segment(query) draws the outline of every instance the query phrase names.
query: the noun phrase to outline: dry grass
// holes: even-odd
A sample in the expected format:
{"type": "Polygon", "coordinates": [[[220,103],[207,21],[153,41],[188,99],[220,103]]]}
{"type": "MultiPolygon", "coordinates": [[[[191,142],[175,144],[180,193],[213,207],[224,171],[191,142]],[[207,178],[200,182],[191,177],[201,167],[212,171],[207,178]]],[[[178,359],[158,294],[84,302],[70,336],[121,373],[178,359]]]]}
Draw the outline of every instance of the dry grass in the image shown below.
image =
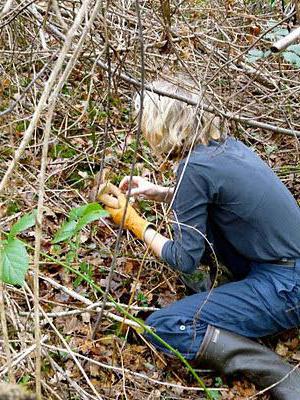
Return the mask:
{"type": "MultiPolygon", "coordinates": [[[[27,382],[32,389],[35,383],[35,370],[33,356],[35,349],[33,310],[35,297],[40,311],[42,366],[41,382],[45,399],[194,399],[200,397],[195,389],[181,388],[195,386],[185,372],[146,345],[143,338],[104,313],[96,339],[91,339],[96,318],[95,309],[86,308],[101,300],[101,296],[83,281],[74,287],[75,275],[66,271],[58,262],[63,262],[83,271],[83,262],[91,265],[92,278],[104,288],[113,259],[115,266],[110,290],[115,299],[127,303],[134,287],[133,303],[147,306],[139,316],[143,318],[153,305],[161,304],[181,298],[184,289],[178,285],[176,274],[148,255],[144,261],[144,248],[128,234],[122,236],[119,251],[115,251],[117,232],[107,221],[95,224],[80,235],[80,245],[76,247],[70,243],[59,247],[50,245],[53,235],[70,209],[88,201],[89,192],[95,176],[99,172],[117,183],[123,175],[128,174],[135,158],[134,172],[166,184],[172,179],[171,162],[161,166],[144,144],[136,146],[136,129],[131,117],[131,96],[138,88],[143,69],[147,81],[157,77],[168,77],[179,72],[186,74],[197,83],[201,82],[212,100],[211,108],[224,117],[224,124],[233,134],[255,148],[281,176],[297,198],[299,194],[299,159],[297,134],[300,134],[299,71],[277,54],[251,64],[247,57],[250,48],[267,50],[271,43],[263,34],[270,29],[270,21],[287,19],[278,8],[272,9],[267,2],[235,1],[173,1],[140,1],[144,64],[141,60],[141,47],[135,1],[123,0],[104,2],[86,1],[88,11],[71,37],[70,32],[82,3],[64,0],[40,1],[18,0],[11,3],[0,21],[0,177],[4,177],[18,148],[19,153],[8,180],[2,187],[0,226],[4,232],[21,215],[37,207],[45,126],[50,105],[55,101],[49,141],[48,163],[42,187],[45,192],[40,261],[40,292],[34,296],[30,274],[24,288],[5,287],[4,294],[12,368],[10,369],[17,381],[27,382]],[[94,8],[98,4],[101,8],[75,60],[74,56],[94,8]],[[273,134],[276,127],[287,129],[288,135],[273,134]],[[27,133],[29,143],[21,152],[19,147],[27,133]],[[256,122],[268,124],[269,129],[258,129],[256,122]],[[64,73],[70,60],[70,76],[64,73]],[[78,292],[88,299],[88,303],[77,296],[78,292]],[[30,132],[30,123],[35,115],[36,119],[30,132]],[[61,287],[70,288],[67,294],[61,287]],[[57,74],[52,76],[56,64],[57,74]]],[[[143,204],[143,211],[161,221],[167,218],[167,210],[158,205],[150,206],[143,204]]],[[[3,340],[0,344],[0,378],[6,379],[9,371],[3,340]]],[[[33,232],[22,236],[30,244],[34,244],[33,232]]],[[[119,314],[109,302],[105,308],[115,315],[119,314]]],[[[226,388],[222,398],[234,398],[234,391],[229,394],[226,388]]],[[[208,376],[206,383],[213,386],[213,380],[208,376]]]]}

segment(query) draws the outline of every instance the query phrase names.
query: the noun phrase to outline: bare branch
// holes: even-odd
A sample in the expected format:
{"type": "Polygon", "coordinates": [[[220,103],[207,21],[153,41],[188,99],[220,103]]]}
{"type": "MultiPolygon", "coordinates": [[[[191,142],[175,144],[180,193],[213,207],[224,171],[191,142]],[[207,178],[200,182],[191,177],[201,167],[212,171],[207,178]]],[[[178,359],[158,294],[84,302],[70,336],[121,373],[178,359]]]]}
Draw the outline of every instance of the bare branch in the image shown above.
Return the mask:
{"type": "Polygon", "coordinates": [[[271,47],[271,51],[275,53],[285,50],[286,48],[295,42],[300,38],[300,26],[292,31],[287,35],[274,43],[273,44],[271,47]]]}

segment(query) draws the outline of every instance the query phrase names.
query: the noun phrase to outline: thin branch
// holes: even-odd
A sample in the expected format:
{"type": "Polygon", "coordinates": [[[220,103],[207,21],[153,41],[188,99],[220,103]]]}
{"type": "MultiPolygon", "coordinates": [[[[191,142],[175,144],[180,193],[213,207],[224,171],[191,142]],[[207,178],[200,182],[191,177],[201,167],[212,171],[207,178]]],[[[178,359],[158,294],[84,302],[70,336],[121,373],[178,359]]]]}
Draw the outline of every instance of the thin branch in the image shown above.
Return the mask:
{"type": "Polygon", "coordinates": [[[6,315],[5,311],[4,290],[5,286],[0,276],[0,305],[1,323],[1,327],[3,338],[4,343],[4,348],[7,361],[7,368],[9,380],[10,383],[15,383],[15,376],[14,378],[12,359],[9,344],[9,338],[7,326],[6,315]]]}
{"type": "MultiPolygon", "coordinates": [[[[50,278],[45,276],[40,275],[40,278],[48,282],[53,286],[61,290],[67,294],[75,299],[76,299],[89,306],[93,306],[93,302],[78,293],[77,293],[71,289],[66,287],[62,285],[50,278]]],[[[124,320],[124,318],[107,311],[104,311],[104,315],[113,320],[120,322],[124,322],[125,324],[134,328],[139,328],[140,326],[139,324],[134,321],[127,319],[124,320]]],[[[96,311],[100,312],[100,308],[96,311]]]]}
{"type": "Polygon", "coordinates": [[[34,266],[34,322],[35,328],[36,358],[36,367],[35,371],[36,385],[36,395],[38,400],[40,400],[42,396],[41,389],[41,336],[39,313],[39,266],[42,234],[43,212],[43,208],[45,189],[46,170],[48,153],[50,135],[51,133],[51,125],[55,106],[55,102],[53,102],[50,107],[47,117],[42,151],[41,168],[39,178],[39,187],[38,204],[36,220],[35,237],[34,266]]]}
{"type": "MultiPolygon", "coordinates": [[[[12,367],[20,366],[21,362],[30,354],[36,349],[36,344],[33,344],[33,345],[27,348],[22,352],[17,354],[16,357],[13,358],[12,363],[12,367]]],[[[0,370],[0,376],[2,376],[6,374],[9,370],[9,365],[4,365],[0,370]]],[[[43,344],[48,338],[48,336],[46,335],[41,338],[41,344],[43,344]]]]}
{"type": "Polygon", "coordinates": [[[0,307],[1,323],[1,327],[4,343],[3,341],[8,367],[8,375],[10,383],[15,383],[15,379],[12,368],[12,361],[10,349],[9,344],[9,337],[8,333],[6,316],[5,307],[5,301],[4,296],[5,284],[3,280],[3,257],[4,257],[2,249],[3,244],[2,243],[2,238],[0,234],[0,307]]]}
{"type": "MultiPolygon", "coordinates": [[[[227,119],[242,123],[248,126],[265,130],[273,132],[273,133],[289,135],[289,136],[300,137],[300,131],[292,129],[283,128],[278,126],[262,122],[256,121],[250,117],[245,117],[237,115],[233,112],[223,112],[205,104],[203,104],[203,109],[208,112],[213,113],[227,119]]],[[[159,89],[153,88],[149,85],[145,84],[145,89],[151,91],[160,95],[182,101],[193,106],[197,106],[197,102],[183,96],[167,92],[159,89]]],[[[122,73],[118,74],[118,76],[125,81],[137,87],[141,87],[141,83],[138,79],[133,78],[126,74],[122,73]]],[[[97,63],[103,70],[107,70],[108,68],[106,64],[99,60],[97,63]]],[[[117,72],[117,68],[115,68],[115,72],[117,72]]]]}
{"type": "MultiPolygon", "coordinates": [[[[250,117],[246,117],[238,115],[234,112],[224,112],[208,105],[204,104],[202,108],[206,111],[213,113],[229,120],[232,120],[251,127],[268,131],[279,134],[284,134],[284,135],[300,137],[300,131],[293,129],[289,129],[271,124],[258,121],[250,117]]],[[[145,83],[145,89],[161,95],[182,101],[188,104],[196,106],[197,102],[183,96],[172,94],[162,90],[153,88],[145,83]]],[[[112,74],[117,76],[126,82],[138,88],[140,88],[142,84],[139,80],[125,73],[119,71],[118,66],[111,66],[112,74]]],[[[230,64],[237,59],[241,57],[242,54],[248,52],[263,36],[274,28],[272,25],[272,28],[267,29],[249,48],[241,54],[233,59],[228,60],[224,65],[230,64]]],[[[65,40],[65,36],[60,32],[50,23],[48,26],[56,37],[57,37],[61,40],[65,40]]],[[[96,64],[102,69],[106,71],[110,71],[109,65],[99,59],[96,64]]],[[[275,26],[282,24],[286,19],[284,19],[275,26]]],[[[41,15],[38,20],[42,19],[41,15]]],[[[1,184],[0,186],[0,194],[1,192],[1,184]]]]}
{"type": "Polygon", "coordinates": [[[289,46],[295,42],[300,38],[300,27],[298,27],[288,34],[274,43],[273,44],[270,49],[271,49],[272,52],[276,53],[284,50],[289,46]]]}
{"type": "Polygon", "coordinates": [[[3,7],[2,11],[0,13],[0,19],[4,17],[7,13],[8,14],[12,6],[13,2],[13,0],[7,0],[4,6],[3,7]]]}
{"type": "MultiPolygon", "coordinates": [[[[47,316],[52,318],[69,316],[74,315],[78,315],[86,313],[99,312],[99,308],[97,307],[102,307],[104,302],[100,301],[102,302],[97,302],[90,305],[85,308],[70,310],[67,311],[51,312],[46,313],[47,316]]],[[[161,308],[153,307],[148,307],[136,306],[127,304],[119,303],[119,306],[125,308],[130,308],[130,310],[136,311],[151,312],[159,310],[161,308]]],[[[115,304],[107,301],[105,304],[105,307],[115,307],[115,304]]],[[[30,312],[20,312],[21,317],[22,316],[28,316],[32,313],[30,312]]]]}
{"type": "MultiPolygon", "coordinates": [[[[77,352],[73,352],[73,354],[89,363],[94,364],[102,368],[122,373],[126,373],[140,379],[149,381],[156,384],[163,386],[175,388],[183,390],[188,390],[198,392],[202,392],[205,390],[200,387],[193,387],[185,386],[167,382],[157,380],[148,376],[148,375],[130,370],[130,369],[102,363],[92,358],[87,357],[77,352]]],[[[65,349],[56,346],[45,344],[42,345],[46,348],[55,351],[65,352],[65,349]]],[[[225,388],[209,388],[210,391],[229,391],[229,389],[225,388]]]]}
{"type": "Polygon", "coordinates": [[[24,133],[23,138],[19,147],[16,151],[13,159],[3,177],[0,183],[0,195],[2,194],[14,169],[19,161],[32,137],[32,135],[37,126],[39,120],[55,82],[60,72],[67,54],[72,44],[75,34],[84,18],[89,5],[92,0],[84,0],[76,16],[74,23],[68,32],[64,43],[60,53],[48,80],[45,84],[43,92],[34,112],[33,116],[28,127],[24,133]]]}
{"type": "Polygon", "coordinates": [[[26,87],[16,100],[5,110],[0,112],[0,117],[2,117],[7,114],[13,111],[14,109],[21,101],[33,86],[36,82],[42,75],[44,72],[49,66],[51,61],[55,58],[56,54],[57,53],[54,53],[48,63],[46,63],[43,67],[35,76],[32,80],[26,87]]]}

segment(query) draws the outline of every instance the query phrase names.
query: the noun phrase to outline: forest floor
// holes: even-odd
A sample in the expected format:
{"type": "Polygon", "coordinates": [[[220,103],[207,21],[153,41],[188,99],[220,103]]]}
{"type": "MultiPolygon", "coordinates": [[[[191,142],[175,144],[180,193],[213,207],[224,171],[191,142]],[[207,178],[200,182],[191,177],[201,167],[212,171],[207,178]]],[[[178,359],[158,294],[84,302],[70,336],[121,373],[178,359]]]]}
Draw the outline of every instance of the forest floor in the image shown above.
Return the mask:
{"type": "MultiPolygon", "coordinates": [[[[132,172],[163,185],[173,185],[175,162],[168,160],[162,162],[155,157],[136,129],[132,116],[132,97],[144,72],[148,81],[159,76],[183,72],[206,82],[206,89],[220,113],[232,113],[232,119],[225,116],[226,126],[230,133],[256,151],[278,175],[299,202],[300,198],[300,171],[298,134],[300,130],[298,48],[292,60],[286,55],[266,55],[272,41],[286,32],[291,23],[277,6],[273,7],[267,2],[211,1],[174,2],[169,9],[160,6],[169,2],[141,2],[140,19],[135,1],[117,1],[104,6],[72,67],[70,76],[66,77],[55,101],[54,115],[49,117],[48,109],[53,99],[46,98],[27,145],[21,154],[4,189],[0,189],[0,225],[2,240],[21,217],[36,210],[41,193],[44,188],[42,232],[38,255],[39,291],[36,295],[34,252],[39,239],[37,229],[32,226],[18,234],[30,254],[29,268],[24,286],[5,284],[1,295],[6,317],[2,321],[3,338],[0,342],[0,379],[6,382],[10,376],[31,391],[35,390],[36,379],[41,381],[44,399],[150,399],[197,399],[206,397],[197,382],[180,361],[158,352],[145,338],[140,328],[134,329],[114,302],[120,303],[132,316],[144,320],[152,312],[190,294],[181,281],[179,274],[150,254],[144,245],[127,232],[120,234],[109,218],[99,218],[63,240],[53,240],[74,209],[91,202],[91,191],[100,175],[115,184],[132,172]],[[38,307],[41,350],[41,377],[37,379],[35,361],[37,321],[34,317],[34,307],[38,307]],[[45,143],[46,123],[51,120],[47,166],[45,176],[41,179],[42,148],[45,143]],[[255,126],[256,121],[295,131],[287,134],[255,126]],[[96,328],[105,290],[109,282],[110,294],[101,319],[96,328]],[[242,115],[255,123],[251,125],[237,121],[242,115]],[[128,77],[135,80],[134,86],[128,77]]],[[[64,1],[54,2],[61,10],[47,6],[47,2],[38,1],[11,9],[6,18],[1,20],[0,81],[0,178],[4,177],[17,150],[30,130],[30,122],[37,111],[63,47],[67,30],[74,22],[81,3],[64,1]]],[[[258,395],[255,386],[242,378],[230,381],[210,371],[197,370],[214,399],[269,399],[267,394],[258,395]]],[[[295,365],[300,361],[300,336],[297,329],[264,339],[264,343],[295,365]]],[[[163,205],[142,200],[135,203],[136,208],[164,234],[171,235],[171,212],[163,205]]],[[[62,70],[75,52],[87,20],[83,20],[71,46],[66,52],[62,70]]],[[[62,77],[58,73],[55,83],[62,77]]]]}

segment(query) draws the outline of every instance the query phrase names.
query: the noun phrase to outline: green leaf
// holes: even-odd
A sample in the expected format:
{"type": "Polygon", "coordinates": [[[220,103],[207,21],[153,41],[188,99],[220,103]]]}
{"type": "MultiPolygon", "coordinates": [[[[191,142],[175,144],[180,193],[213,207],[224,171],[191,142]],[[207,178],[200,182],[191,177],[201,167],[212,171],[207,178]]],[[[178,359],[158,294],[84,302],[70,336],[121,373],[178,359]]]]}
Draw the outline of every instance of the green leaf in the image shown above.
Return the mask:
{"type": "Polygon", "coordinates": [[[103,210],[103,209],[99,204],[95,202],[96,203],[91,203],[72,209],[70,213],[69,214],[69,219],[72,220],[77,220],[85,215],[90,213],[94,211],[103,210]]]}
{"type": "Polygon", "coordinates": [[[65,240],[70,238],[82,229],[88,224],[102,217],[108,216],[110,214],[105,210],[104,210],[100,204],[96,203],[91,203],[86,205],[72,209],[69,215],[69,221],[64,223],[58,231],[55,236],[52,242],[54,244],[65,240]]]}
{"type": "Polygon", "coordinates": [[[78,232],[88,224],[99,219],[100,218],[108,216],[109,214],[106,210],[100,209],[101,210],[97,210],[91,211],[82,216],[78,222],[76,227],[76,231],[78,232]]]}
{"type": "Polygon", "coordinates": [[[268,156],[272,154],[273,153],[278,150],[278,146],[276,144],[274,145],[266,145],[265,147],[265,151],[268,156]]]}
{"type": "MultiPolygon", "coordinates": [[[[265,39],[267,39],[271,40],[271,41],[280,39],[281,38],[286,36],[289,32],[286,28],[282,28],[278,26],[276,27],[274,27],[274,29],[266,34],[265,35],[265,39]]],[[[269,24],[269,26],[276,25],[276,21],[275,23],[269,24]]]]}
{"type": "Polygon", "coordinates": [[[294,64],[299,67],[300,67],[300,55],[299,57],[296,53],[288,51],[286,51],[282,53],[284,59],[288,62],[292,64],[294,64]]]}
{"type": "Polygon", "coordinates": [[[65,261],[67,264],[71,264],[76,258],[77,252],[76,250],[72,250],[68,252],[65,257],[65,261]]]}
{"type": "Polygon", "coordinates": [[[300,44],[296,44],[288,46],[286,50],[289,51],[293,52],[300,56],[300,44]]]}
{"type": "Polygon", "coordinates": [[[20,378],[19,382],[20,384],[25,386],[29,383],[32,378],[31,379],[31,375],[27,374],[29,375],[24,375],[20,378]]]}
{"type": "Polygon", "coordinates": [[[215,390],[209,390],[208,388],[208,391],[210,395],[213,400],[221,400],[221,395],[219,391],[215,390]]]}
{"type": "Polygon", "coordinates": [[[58,231],[57,231],[53,240],[52,243],[55,244],[59,242],[63,241],[70,238],[76,233],[76,229],[77,221],[72,220],[64,223],[58,231]]]}
{"type": "Polygon", "coordinates": [[[247,61],[251,62],[255,62],[265,57],[265,52],[261,50],[257,49],[253,48],[255,49],[250,49],[247,55],[246,56],[247,61]]]}
{"type": "MultiPolygon", "coordinates": [[[[80,272],[86,276],[91,282],[92,279],[92,270],[93,272],[91,265],[85,262],[81,262],[83,263],[80,263],[79,268],[80,272]]],[[[73,281],[73,286],[76,288],[85,280],[81,275],[78,275],[74,282],[73,281]]]]}
{"type": "Polygon", "coordinates": [[[25,230],[30,228],[35,225],[35,221],[37,212],[35,209],[32,213],[28,214],[26,214],[19,219],[12,227],[9,234],[10,237],[14,237],[15,236],[19,233],[25,230]]]}
{"type": "Polygon", "coordinates": [[[221,377],[216,377],[215,380],[215,386],[220,387],[224,386],[223,385],[223,382],[221,377]]]}
{"type": "Polygon", "coordinates": [[[3,282],[14,285],[23,285],[24,283],[25,275],[28,269],[29,263],[29,258],[27,253],[26,248],[23,242],[15,238],[10,238],[6,241],[0,242],[0,270],[1,272],[0,277],[3,282]]]}

